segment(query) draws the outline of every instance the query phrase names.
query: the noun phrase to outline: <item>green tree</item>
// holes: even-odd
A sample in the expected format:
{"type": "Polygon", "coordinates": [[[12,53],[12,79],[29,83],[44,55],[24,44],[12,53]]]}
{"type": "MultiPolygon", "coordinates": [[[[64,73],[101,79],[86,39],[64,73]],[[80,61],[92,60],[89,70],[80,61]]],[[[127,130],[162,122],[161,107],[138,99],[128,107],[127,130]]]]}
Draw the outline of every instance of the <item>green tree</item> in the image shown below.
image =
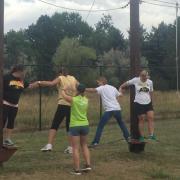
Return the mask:
{"type": "MultiPolygon", "coordinates": [[[[153,27],[151,31],[147,37],[143,48],[143,55],[147,58],[149,63],[149,67],[151,71],[151,75],[153,79],[156,79],[155,83],[155,87],[158,89],[172,89],[176,87],[176,78],[175,67],[176,69],[175,62],[175,51],[176,33],[176,28],[175,23],[173,24],[166,24],[162,21],[157,28],[153,27]]],[[[179,33],[177,34],[180,34],[180,28],[178,29],[179,33]]],[[[178,39],[179,43],[180,43],[180,38],[178,39]]],[[[179,21],[180,23],[180,19],[179,17],[179,21]]]]}
{"type": "MultiPolygon", "coordinates": [[[[111,50],[105,53],[104,54],[101,58],[101,60],[102,64],[106,67],[103,69],[103,73],[108,79],[110,84],[114,85],[114,86],[118,87],[120,83],[122,83],[128,79],[129,79],[130,61],[129,57],[129,53],[125,51],[121,51],[112,49],[111,50]]],[[[145,57],[141,57],[141,66],[147,68],[148,68],[148,62],[145,57]]]]}
{"type": "Polygon", "coordinates": [[[40,17],[35,25],[33,24],[30,26],[29,27],[26,32],[31,43],[36,57],[35,60],[35,64],[36,64],[40,65],[36,67],[34,73],[37,74],[37,78],[40,79],[51,79],[54,75],[52,69],[53,69],[52,58],[53,54],[55,53],[56,47],[58,43],[58,37],[56,37],[56,36],[51,18],[46,15],[40,17]]]}
{"type": "Polygon", "coordinates": [[[97,55],[103,54],[103,53],[108,51],[113,48],[114,49],[122,50],[126,48],[125,46],[125,42],[123,34],[118,29],[114,27],[111,16],[109,15],[104,15],[98,23],[96,24],[95,28],[96,28],[92,36],[91,42],[93,47],[96,49],[97,55]]]}
{"type": "Polygon", "coordinates": [[[54,76],[52,59],[57,47],[58,47],[60,41],[64,39],[66,36],[69,37],[79,38],[81,41],[85,41],[85,40],[92,30],[88,24],[83,21],[82,22],[82,18],[79,14],[75,13],[56,13],[51,17],[50,17],[46,15],[39,18],[36,24],[32,24],[27,30],[28,37],[32,44],[32,48],[34,49],[35,55],[36,56],[35,63],[41,65],[36,68],[36,72],[35,72],[40,79],[50,79],[54,76]]]}
{"type": "Polygon", "coordinates": [[[17,32],[12,30],[13,31],[9,31],[5,36],[5,48],[7,56],[6,55],[5,67],[9,68],[10,67],[15,64],[21,63],[26,64],[30,61],[31,61],[32,57],[32,51],[30,43],[26,36],[25,31],[21,30],[17,32]]]}
{"type": "Polygon", "coordinates": [[[53,61],[55,65],[56,66],[54,67],[59,69],[60,66],[69,66],[70,71],[82,82],[86,83],[87,84],[93,84],[94,79],[91,77],[96,76],[96,71],[91,67],[96,61],[96,54],[94,49],[84,46],[82,46],[77,38],[64,38],[61,42],[59,47],[57,49],[55,55],[54,53],[53,61]],[[80,65],[83,67],[76,67],[76,65],[80,65]]]}

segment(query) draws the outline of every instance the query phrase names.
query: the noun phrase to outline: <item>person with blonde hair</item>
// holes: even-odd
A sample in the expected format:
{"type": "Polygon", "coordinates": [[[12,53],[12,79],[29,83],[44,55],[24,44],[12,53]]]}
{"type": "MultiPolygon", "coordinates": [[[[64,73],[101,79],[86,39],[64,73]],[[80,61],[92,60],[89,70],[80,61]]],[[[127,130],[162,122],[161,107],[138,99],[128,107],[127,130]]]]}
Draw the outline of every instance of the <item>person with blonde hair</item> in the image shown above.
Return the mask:
{"type": "Polygon", "coordinates": [[[97,81],[99,87],[95,88],[87,88],[86,91],[89,92],[95,92],[99,94],[102,100],[103,107],[105,111],[100,120],[97,129],[96,134],[92,143],[90,147],[95,147],[99,144],[102,132],[106,123],[112,118],[110,117],[114,117],[116,120],[123,133],[123,135],[126,141],[128,142],[129,140],[129,133],[127,128],[121,116],[121,108],[119,103],[117,99],[121,95],[118,90],[114,87],[108,84],[107,79],[104,77],[99,77],[97,81]]]}
{"type": "Polygon", "coordinates": [[[154,113],[152,101],[153,101],[153,84],[152,80],[149,79],[149,75],[147,71],[146,70],[142,70],[139,75],[139,77],[136,77],[122,84],[119,89],[121,93],[123,89],[130,86],[135,86],[135,93],[134,106],[135,112],[138,118],[138,124],[140,136],[139,139],[140,142],[144,142],[144,127],[145,115],[147,116],[148,128],[148,132],[149,134],[148,139],[151,140],[156,140],[156,137],[154,133],[154,113]]]}

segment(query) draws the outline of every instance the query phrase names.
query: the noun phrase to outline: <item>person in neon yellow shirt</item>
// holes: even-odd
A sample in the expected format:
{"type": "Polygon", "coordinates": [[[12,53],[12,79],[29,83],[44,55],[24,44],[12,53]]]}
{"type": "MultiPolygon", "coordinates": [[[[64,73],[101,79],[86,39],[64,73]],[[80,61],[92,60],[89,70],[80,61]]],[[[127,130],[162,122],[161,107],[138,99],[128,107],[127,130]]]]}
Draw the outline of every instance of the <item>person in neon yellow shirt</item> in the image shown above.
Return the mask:
{"type": "Polygon", "coordinates": [[[81,171],[89,171],[91,170],[90,161],[90,154],[87,143],[87,136],[89,132],[89,123],[87,117],[88,104],[88,100],[84,95],[85,90],[85,86],[83,84],[79,84],[77,87],[77,95],[74,97],[70,96],[66,94],[66,90],[62,91],[62,95],[66,101],[70,102],[71,103],[71,107],[70,126],[69,133],[73,151],[74,171],[71,173],[77,175],[81,175],[81,171]],[[85,159],[86,164],[84,168],[82,169],[80,169],[80,165],[79,148],[79,140],[82,150],[84,159],[85,159]]]}

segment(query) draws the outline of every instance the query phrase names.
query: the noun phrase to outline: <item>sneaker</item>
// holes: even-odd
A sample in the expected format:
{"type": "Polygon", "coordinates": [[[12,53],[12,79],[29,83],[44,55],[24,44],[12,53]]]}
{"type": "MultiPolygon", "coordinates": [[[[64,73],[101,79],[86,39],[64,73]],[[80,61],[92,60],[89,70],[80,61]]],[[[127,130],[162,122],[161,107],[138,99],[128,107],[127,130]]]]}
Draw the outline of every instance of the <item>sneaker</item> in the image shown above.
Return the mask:
{"type": "Polygon", "coordinates": [[[86,172],[93,170],[92,169],[90,165],[86,165],[80,170],[86,172]]]}
{"type": "Polygon", "coordinates": [[[52,151],[52,144],[48,144],[44,146],[41,150],[43,152],[52,151]]]}
{"type": "Polygon", "coordinates": [[[138,142],[145,142],[145,140],[143,136],[140,136],[138,140],[140,141],[138,142]]]}
{"type": "Polygon", "coordinates": [[[71,146],[68,146],[64,151],[65,154],[72,154],[73,153],[72,148],[71,146]]]}
{"type": "Polygon", "coordinates": [[[89,148],[95,148],[100,144],[96,143],[92,143],[90,146],[89,144],[89,148]]]}
{"type": "Polygon", "coordinates": [[[70,174],[75,175],[82,175],[81,171],[79,170],[72,170],[74,171],[70,172],[70,174]]]}
{"type": "Polygon", "coordinates": [[[3,143],[3,145],[9,146],[13,146],[14,144],[11,139],[5,139],[3,143]]]}
{"type": "Polygon", "coordinates": [[[154,135],[149,135],[148,138],[148,140],[152,140],[157,141],[157,139],[155,135],[153,134],[154,135]]]}
{"type": "Polygon", "coordinates": [[[131,143],[131,137],[129,136],[126,140],[127,143],[131,143]]]}

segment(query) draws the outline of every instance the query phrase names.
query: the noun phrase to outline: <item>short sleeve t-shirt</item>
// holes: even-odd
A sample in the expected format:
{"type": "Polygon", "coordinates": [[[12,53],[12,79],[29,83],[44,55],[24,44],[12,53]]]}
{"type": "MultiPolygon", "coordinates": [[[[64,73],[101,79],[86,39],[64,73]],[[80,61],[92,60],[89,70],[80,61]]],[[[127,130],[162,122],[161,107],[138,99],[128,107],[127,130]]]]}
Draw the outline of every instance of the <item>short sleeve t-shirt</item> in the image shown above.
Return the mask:
{"type": "Polygon", "coordinates": [[[67,95],[74,96],[75,96],[76,92],[75,90],[76,90],[77,79],[76,81],[75,77],[68,75],[66,76],[59,76],[60,82],[57,87],[58,89],[58,104],[63,105],[71,106],[71,104],[63,98],[62,93],[62,89],[65,87],[70,87],[70,89],[75,89],[73,90],[75,91],[71,90],[66,91],[67,95]]]}
{"type": "Polygon", "coordinates": [[[81,126],[85,126],[89,125],[88,119],[87,119],[88,103],[88,99],[84,96],[78,95],[80,96],[73,97],[71,108],[70,126],[71,127],[81,126]]]}
{"type": "Polygon", "coordinates": [[[29,83],[25,82],[19,78],[15,77],[11,74],[8,74],[3,77],[3,100],[4,100],[12,104],[17,105],[19,101],[21,93],[23,92],[23,90],[29,86],[29,83]]]}
{"type": "Polygon", "coordinates": [[[119,103],[117,99],[118,96],[120,96],[120,94],[118,90],[114,87],[110,85],[106,84],[107,85],[98,86],[100,87],[96,88],[98,94],[101,96],[102,100],[103,107],[105,111],[110,111],[121,110],[121,108],[119,103]]]}
{"type": "Polygon", "coordinates": [[[150,80],[148,78],[146,82],[142,82],[140,79],[140,77],[136,77],[128,81],[127,82],[128,85],[134,85],[135,87],[135,97],[134,102],[138,102],[137,103],[145,105],[145,104],[149,104],[151,101],[150,92],[154,91],[153,90],[153,82],[150,80]]]}

